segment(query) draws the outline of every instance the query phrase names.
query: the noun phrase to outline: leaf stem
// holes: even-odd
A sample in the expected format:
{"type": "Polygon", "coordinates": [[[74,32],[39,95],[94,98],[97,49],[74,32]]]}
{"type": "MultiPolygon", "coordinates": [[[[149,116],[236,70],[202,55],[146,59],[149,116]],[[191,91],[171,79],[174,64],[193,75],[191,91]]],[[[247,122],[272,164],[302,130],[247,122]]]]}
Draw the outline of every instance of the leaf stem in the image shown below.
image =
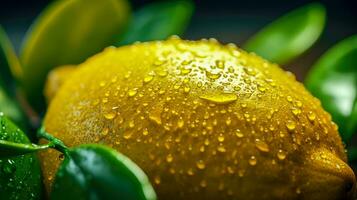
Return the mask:
{"type": "Polygon", "coordinates": [[[66,155],[68,155],[68,147],[59,139],[46,132],[44,127],[42,125],[41,128],[38,130],[37,135],[39,138],[43,138],[49,141],[53,146],[50,146],[53,148],[57,150],[66,155]]]}

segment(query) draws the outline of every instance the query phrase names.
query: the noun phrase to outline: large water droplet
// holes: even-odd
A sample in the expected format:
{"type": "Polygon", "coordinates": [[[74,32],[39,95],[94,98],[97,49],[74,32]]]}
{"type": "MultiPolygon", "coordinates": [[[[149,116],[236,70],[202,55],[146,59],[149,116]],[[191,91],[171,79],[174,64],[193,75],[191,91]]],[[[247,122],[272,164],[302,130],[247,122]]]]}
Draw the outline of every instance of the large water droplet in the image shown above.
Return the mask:
{"type": "Polygon", "coordinates": [[[277,155],[278,159],[280,160],[284,160],[286,158],[286,154],[283,150],[279,149],[277,155]]]}
{"type": "Polygon", "coordinates": [[[257,139],[256,138],[255,145],[258,150],[259,150],[263,152],[269,152],[269,147],[267,143],[261,140],[257,139]]]}
{"type": "Polygon", "coordinates": [[[198,160],[196,163],[197,168],[202,170],[203,169],[205,168],[205,164],[203,160],[198,160]]]}
{"type": "Polygon", "coordinates": [[[210,79],[216,80],[217,79],[221,77],[221,73],[217,73],[219,72],[215,73],[211,72],[207,70],[206,71],[206,76],[210,79]]]}
{"type": "Polygon", "coordinates": [[[249,163],[251,166],[255,166],[257,164],[257,160],[255,156],[251,156],[249,159],[249,163]]]}
{"type": "Polygon", "coordinates": [[[226,104],[234,102],[237,100],[237,95],[232,93],[219,93],[215,94],[206,94],[199,96],[202,99],[218,104],[226,104]]]}
{"type": "Polygon", "coordinates": [[[173,161],[173,157],[172,154],[168,154],[166,157],[166,161],[169,163],[171,163],[173,161]]]}
{"type": "Polygon", "coordinates": [[[289,119],[286,123],[286,128],[287,126],[288,130],[293,131],[296,127],[296,123],[294,121],[290,120],[289,119]]]}
{"type": "Polygon", "coordinates": [[[114,112],[108,112],[110,113],[105,113],[104,116],[106,119],[111,120],[115,118],[116,117],[116,113],[114,112]]]}
{"type": "Polygon", "coordinates": [[[314,121],[316,118],[316,116],[314,112],[310,111],[309,111],[307,115],[309,120],[312,121],[314,121]]]}

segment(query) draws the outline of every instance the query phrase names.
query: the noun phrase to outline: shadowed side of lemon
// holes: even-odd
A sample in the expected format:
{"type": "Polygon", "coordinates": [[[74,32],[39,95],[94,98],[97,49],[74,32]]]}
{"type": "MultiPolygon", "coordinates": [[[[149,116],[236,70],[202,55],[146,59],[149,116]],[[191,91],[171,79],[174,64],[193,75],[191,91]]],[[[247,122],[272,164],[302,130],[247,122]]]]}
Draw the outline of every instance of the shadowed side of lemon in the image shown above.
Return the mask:
{"type": "MultiPolygon", "coordinates": [[[[160,199],[320,199],[343,199],[352,195],[355,181],[353,172],[346,163],[345,151],[337,131],[337,127],[331,120],[331,116],[321,108],[319,100],[311,96],[292,74],[287,72],[255,55],[246,53],[233,45],[221,45],[216,40],[186,41],[173,37],[169,40],[136,44],[119,48],[108,48],[103,52],[90,58],[76,69],[60,88],[52,100],[45,118],[46,131],[61,139],[69,146],[74,146],[84,143],[99,143],[109,145],[132,159],[147,173],[160,199]]],[[[60,161],[54,151],[50,150],[41,154],[45,180],[47,187],[52,183],[55,171],[60,161]]]]}

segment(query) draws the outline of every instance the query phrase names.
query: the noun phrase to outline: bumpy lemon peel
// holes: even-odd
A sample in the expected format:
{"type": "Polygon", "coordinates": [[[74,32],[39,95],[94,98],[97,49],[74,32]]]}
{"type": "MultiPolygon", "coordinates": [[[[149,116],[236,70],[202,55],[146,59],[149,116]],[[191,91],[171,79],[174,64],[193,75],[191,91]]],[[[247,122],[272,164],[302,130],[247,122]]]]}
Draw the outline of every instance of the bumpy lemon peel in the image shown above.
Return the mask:
{"type": "MultiPolygon", "coordinates": [[[[351,195],[345,188],[355,182],[354,174],[346,163],[345,151],[337,131],[337,127],[331,120],[331,116],[321,108],[319,100],[310,95],[301,83],[296,81],[294,75],[255,55],[243,51],[232,44],[222,45],[215,40],[187,41],[172,36],[169,40],[134,44],[118,48],[110,47],[103,52],[92,57],[78,67],[65,82],[52,100],[45,118],[46,131],[61,139],[69,146],[74,146],[84,143],[100,143],[105,144],[123,153],[137,163],[148,175],[160,199],[334,199],[351,195]]],[[[46,186],[50,186],[60,161],[56,152],[50,150],[41,154],[46,186]]]]}

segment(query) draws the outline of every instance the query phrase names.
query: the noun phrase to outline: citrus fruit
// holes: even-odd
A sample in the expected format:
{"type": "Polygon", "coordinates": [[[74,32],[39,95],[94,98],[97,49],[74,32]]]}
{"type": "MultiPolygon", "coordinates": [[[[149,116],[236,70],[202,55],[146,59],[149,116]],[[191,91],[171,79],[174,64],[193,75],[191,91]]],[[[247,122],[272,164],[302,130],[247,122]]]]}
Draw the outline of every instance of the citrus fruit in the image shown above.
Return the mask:
{"type": "MultiPolygon", "coordinates": [[[[355,176],[347,164],[345,150],[335,124],[331,120],[330,115],[322,109],[319,100],[315,98],[295,79],[294,75],[259,57],[241,50],[232,44],[222,45],[215,40],[187,41],[173,37],[168,40],[135,44],[118,48],[110,47],[103,52],[88,59],[68,76],[50,103],[44,122],[46,131],[61,139],[69,146],[76,146],[85,143],[98,143],[107,145],[126,155],[142,168],[153,184],[159,199],[301,199],[343,199],[349,197],[354,192],[355,176]]],[[[59,156],[53,149],[41,154],[45,183],[49,187],[60,162],[59,156]]]]}

